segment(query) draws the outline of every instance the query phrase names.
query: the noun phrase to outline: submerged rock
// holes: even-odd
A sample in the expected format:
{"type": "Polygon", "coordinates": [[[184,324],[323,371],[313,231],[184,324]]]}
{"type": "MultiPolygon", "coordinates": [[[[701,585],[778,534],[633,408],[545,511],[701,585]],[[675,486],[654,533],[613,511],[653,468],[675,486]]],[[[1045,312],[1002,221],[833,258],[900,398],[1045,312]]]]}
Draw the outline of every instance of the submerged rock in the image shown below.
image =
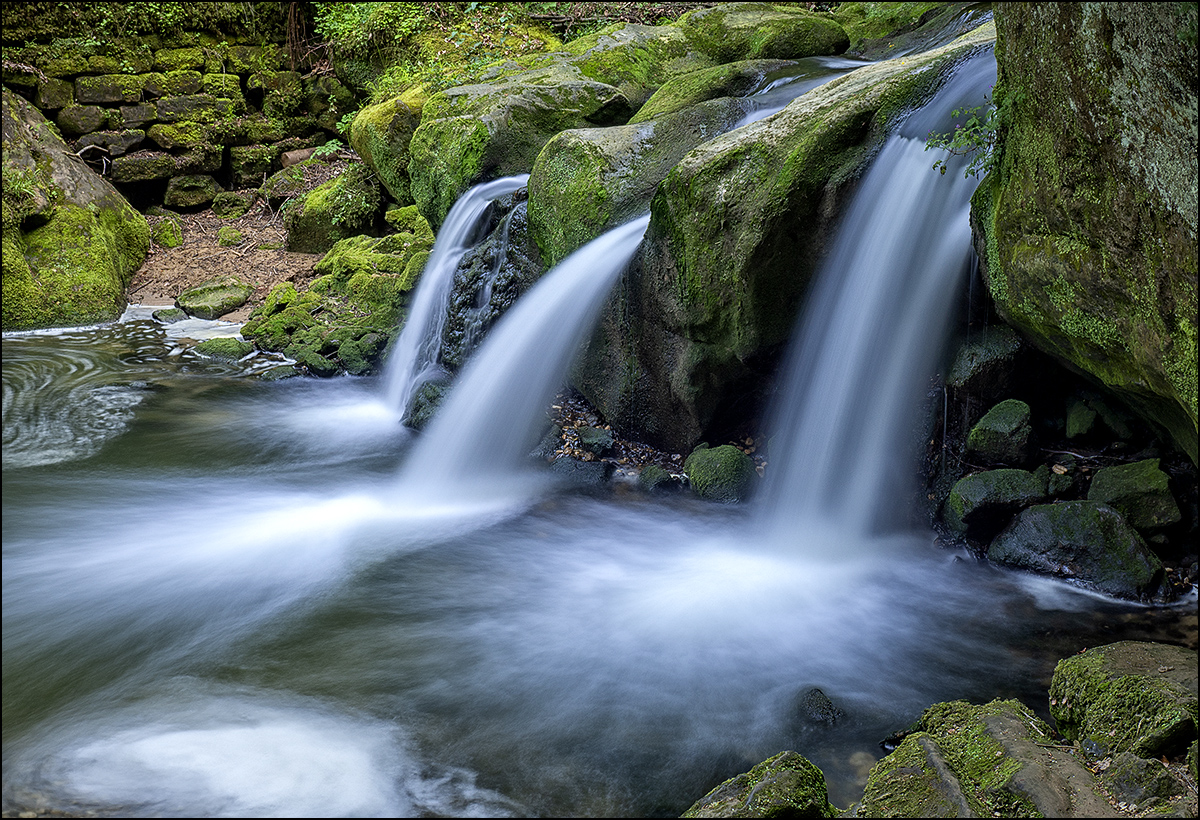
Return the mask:
{"type": "Polygon", "coordinates": [[[992,543],[986,555],[990,561],[1014,568],[1076,581],[1104,593],[1133,600],[1148,600],[1160,595],[1164,572],[1163,565],[1138,534],[1113,507],[1088,501],[1068,501],[1063,503],[1035,505],[1021,512],[992,543]]]}
{"type": "Polygon", "coordinates": [[[837,817],[839,811],[828,801],[826,781],[821,770],[795,751],[783,751],[753,767],[750,771],[726,780],[692,805],[681,817],[689,818],[837,817]]]}
{"type": "Polygon", "coordinates": [[[1079,741],[1088,753],[1100,758],[1128,751],[1140,757],[1149,758],[1182,753],[1195,741],[1197,730],[1197,652],[1172,645],[1130,641],[1124,641],[1088,650],[1058,663],[1050,687],[1050,710],[1061,732],[1070,739],[1079,741]]]}

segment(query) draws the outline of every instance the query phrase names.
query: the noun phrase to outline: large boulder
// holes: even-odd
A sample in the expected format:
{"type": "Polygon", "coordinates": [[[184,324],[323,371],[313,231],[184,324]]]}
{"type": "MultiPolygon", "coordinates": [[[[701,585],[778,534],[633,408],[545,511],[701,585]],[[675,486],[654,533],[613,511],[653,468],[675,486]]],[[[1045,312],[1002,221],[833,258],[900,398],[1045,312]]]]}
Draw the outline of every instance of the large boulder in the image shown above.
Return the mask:
{"type": "Polygon", "coordinates": [[[408,172],[409,146],[414,132],[420,123],[422,109],[426,98],[420,86],[378,104],[364,107],[355,117],[350,130],[350,144],[362,159],[375,173],[393,201],[401,205],[408,205],[413,203],[408,172]]]}
{"type": "Polygon", "coordinates": [[[607,128],[573,129],[559,133],[547,143],[534,164],[529,183],[529,214],[533,234],[547,265],[553,265],[600,234],[645,212],[657,187],[679,160],[697,145],[734,126],[750,109],[745,101],[727,97],[706,101],[649,121],[607,128]]]}
{"type": "Polygon", "coordinates": [[[1182,647],[1145,642],[1123,641],[1087,650],[1057,663],[1050,687],[1050,711],[1063,735],[1079,742],[1090,755],[1104,757],[1128,752],[1147,759],[1182,753],[1195,741],[1197,730],[1197,652],[1182,647]]]}
{"type": "Polygon", "coordinates": [[[148,254],[150,233],[146,220],[120,194],[67,147],[51,125],[34,107],[5,87],[2,106],[3,170],[3,196],[2,329],[11,330],[78,325],[115,319],[125,307],[125,287],[148,254]]]}
{"type": "Polygon", "coordinates": [[[998,81],[995,95],[1004,125],[999,165],[977,191],[971,214],[986,283],[1002,317],[1045,351],[1111,389],[1146,418],[1162,426],[1195,463],[1197,456],[1197,45],[1195,4],[1027,3],[996,5],[998,81]]]}
{"type": "Polygon", "coordinates": [[[729,3],[686,13],[678,22],[678,26],[695,49],[716,61],[723,63],[741,59],[794,58],[817,55],[841,54],[850,46],[850,40],[843,28],[834,20],[796,9],[777,7],[764,3],[729,3]]]}
{"type": "Polygon", "coordinates": [[[897,120],[936,89],[961,62],[989,47],[994,33],[988,25],[946,47],[906,59],[865,66],[805,94],[774,115],[705,142],[684,156],[659,185],[651,205],[651,221],[637,262],[606,307],[601,329],[592,337],[572,377],[579,390],[624,434],[672,450],[687,450],[708,433],[723,435],[722,423],[752,414],[756,398],[770,382],[782,347],[793,328],[797,310],[851,188],[897,120]]]}
{"type": "Polygon", "coordinates": [[[1023,510],[992,543],[988,551],[988,559],[994,563],[1080,582],[1089,587],[1114,596],[1129,599],[1151,599],[1161,594],[1164,567],[1139,534],[1112,507],[1089,501],[1070,501],[1061,503],[1036,505],[1023,510]]]}
{"type": "Polygon", "coordinates": [[[1010,700],[997,700],[980,706],[961,701],[935,704],[925,711],[897,748],[873,767],[855,817],[1120,817],[1083,764],[1065,750],[1056,746],[1050,728],[1022,703],[1010,700]]]}

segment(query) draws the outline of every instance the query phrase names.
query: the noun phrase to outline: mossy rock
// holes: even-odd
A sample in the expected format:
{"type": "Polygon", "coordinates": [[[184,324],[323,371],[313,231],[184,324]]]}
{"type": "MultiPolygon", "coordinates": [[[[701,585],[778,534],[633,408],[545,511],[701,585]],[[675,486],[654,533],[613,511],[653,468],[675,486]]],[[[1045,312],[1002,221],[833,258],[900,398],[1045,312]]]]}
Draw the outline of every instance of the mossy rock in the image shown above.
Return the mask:
{"type": "Polygon", "coordinates": [[[244,341],[229,337],[207,339],[194,346],[194,351],[207,357],[221,361],[232,362],[236,361],[251,353],[254,349],[252,345],[244,341]]]}
{"type": "Polygon", "coordinates": [[[421,122],[421,113],[426,98],[421,89],[415,88],[384,102],[363,108],[356,116],[350,129],[350,144],[362,159],[376,174],[393,201],[401,205],[413,204],[408,171],[410,156],[409,147],[413,134],[421,122]]]}
{"type": "Polygon", "coordinates": [[[1196,40],[1183,34],[1198,28],[1195,5],[1157,4],[1140,8],[1082,3],[996,7],[998,80],[995,96],[1005,121],[1004,149],[996,169],[975,193],[971,214],[985,282],[1001,316],[1041,349],[1098,381],[1147,419],[1164,428],[1195,464],[1197,457],[1197,359],[1196,40]],[[1050,59],[1063,70],[1043,70],[1050,59]]]}
{"type": "Polygon", "coordinates": [[[603,428],[593,427],[582,427],[577,429],[576,433],[581,449],[596,455],[603,455],[613,448],[614,437],[611,431],[603,428]]]}
{"type": "Polygon", "coordinates": [[[1021,469],[1000,469],[976,473],[959,480],[954,486],[946,502],[943,517],[948,526],[973,540],[987,542],[1004,528],[1016,513],[1022,509],[1044,500],[1046,493],[1045,482],[1029,472],[1021,469]]]}
{"type": "Polygon", "coordinates": [[[186,312],[178,308],[166,308],[153,311],[152,316],[153,319],[164,324],[172,324],[190,318],[186,312]]]}
{"type": "Polygon", "coordinates": [[[1055,748],[1053,732],[1028,707],[1014,700],[996,700],[980,706],[961,701],[933,704],[909,730],[896,750],[877,763],[869,775],[863,798],[853,811],[856,817],[1092,817],[1117,816],[1088,770],[1065,750],[1055,748]]]}
{"type": "Polygon", "coordinates": [[[771,72],[797,65],[791,60],[743,60],[694,71],[670,79],[657,89],[631,120],[630,124],[646,122],[709,100],[725,97],[744,97],[756,90],[771,72]]]}
{"type": "Polygon", "coordinates": [[[308,193],[288,210],[285,217],[289,250],[308,253],[326,253],[340,240],[362,234],[377,233],[384,209],[384,199],[381,186],[365,163],[352,166],[336,178],[319,186],[308,193]]]}
{"type": "Polygon", "coordinates": [[[568,129],[625,122],[634,110],[617,88],[585,77],[576,67],[555,65],[484,85],[462,86],[435,94],[425,103],[421,123],[411,138],[408,172],[413,199],[430,223],[439,226],[456,200],[471,186],[488,179],[529,172],[541,149],[555,134],[568,129]]]}
{"type": "Polygon", "coordinates": [[[734,126],[750,110],[747,103],[727,97],[704,102],[647,122],[604,128],[572,129],[556,134],[539,154],[529,180],[529,215],[534,238],[546,263],[551,266],[563,260],[567,255],[611,228],[645,213],[659,184],[683,156],[699,144],[734,126]]]}
{"type": "Polygon", "coordinates": [[[1182,517],[1180,510],[1170,490],[1168,476],[1159,468],[1159,459],[1147,459],[1134,463],[1101,468],[1094,476],[1088,490],[1088,500],[1106,504],[1118,510],[1132,526],[1141,531],[1152,531],[1178,523],[1182,517]]]}
{"type": "Polygon", "coordinates": [[[1035,505],[1024,510],[994,539],[988,551],[988,559],[994,563],[1078,582],[1088,587],[1117,597],[1135,600],[1152,600],[1162,594],[1164,567],[1139,534],[1112,507],[1089,501],[1070,501],[1054,504],[1035,505]]]}
{"type": "Polygon", "coordinates": [[[124,289],[149,251],[150,230],[145,217],[132,208],[110,183],[96,174],[73,154],[47,120],[27,102],[5,88],[0,113],[3,135],[3,306],[1,326],[5,331],[86,324],[116,319],[125,307],[124,289]]]}
{"type": "Polygon", "coordinates": [[[758,479],[753,460],[739,449],[731,445],[723,445],[715,448],[701,447],[692,452],[684,462],[684,471],[694,492],[702,498],[729,503],[742,501],[748,497],[758,479]]]}
{"type": "Polygon", "coordinates": [[[176,298],[176,306],[194,317],[209,320],[216,319],[244,305],[253,292],[254,287],[234,276],[222,276],[205,282],[197,286],[184,291],[176,298]]]}
{"type": "Polygon", "coordinates": [[[681,817],[688,818],[836,817],[840,813],[828,800],[826,782],[822,771],[805,758],[794,751],[783,751],[756,765],[747,772],[726,780],[692,805],[681,817]]]}
{"type": "Polygon", "coordinates": [[[222,247],[227,247],[239,245],[243,240],[243,236],[242,232],[230,226],[222,226],[218,231],[218,245],[222,247]]]}
{"type": "Polygon", "coordinates": [[[1172,645],[1130,641],[1124,641],[1093,648],[1057,663],[1050,688],[1050,710],[1061,732],[1071,740],[1077,740],[1092,756],[1103,757],[1129,752],[1145,759],[1185,752],[1197,735],[1197,652],[1172,645]]]}
{"type": "Polygon", "coordinates": [[[62,134],[68,136],[81,135],[102,129],[106,122],[106,115],[104,109],[96,105],[83,105],[76,104],[66,106],[60,109],[55,120],[62,134]]]}
{"type": "Polygon", "coordinates": [[[1008,399],[993,406],[971,429],[967,438],[967,453],[992,464],[1020,465],[1029,459],[1032,434],[1029,405],[1017,399],[1008,399]]]}
{"type": "Polygon", "coordinates": [[[840,54],[850,46],[849,36],[835,20],[798,9],[785,9],[762,3],[729,3],[689,12],[676,22],[691,45],[715,61],[723,63],[737,60],[778,58],[787,59],[840,54]]]}
{"type": "Polygon", "coordinates": [[[182,229],[179,221],[171,218],[165,218],[152,228],[151,237],[154,242],[162,247],[169,248],[179,247],[183,242],[182,229]]]}
{"type": "Polygon", "coordinates": [[[176,173],[176,159],[169,154],[157,151],[141,150],[133,153],[124,155],[113,160],[111,170],[111,177],[116,182],[126,183],[152,181],[171,178],[176,173]]]}
{"type": "Polygon", "coordinates": [[[1010,328],[1000,325],[986,328],[982,334],[962,344],[958,349],[946,376],[946,385],[993,402],[1012,385],[1015,373],[1024,345],[1018,334],[1010,328]]]}
{"type": "Polygon", "coordinates": [[[808,92],[774,115],[701,143],[676,163],[657,188],[650,205],[651,221],[638,256],[639,274],[622,283],[576,368],[575,385],[609,422],[628,435],[667,450],[685,451],[707,434],[721,432],[730,418],[745,417],[747,405],[769,389],[766,362],[774,360],[793,331],[797,312],[854,185],[888,135],[909,110],[937,90],[962,63],[990,45],[995,32],[987,25],[946,47],[910,58],[864,66],[808,92]]]}
{"type": "Polygon", "coordinates": [[[207,206],[222,189],[213,177],[205,174],[195,174],[172,177],[164,195],[163,204],[169,207],[183,209],[193,209],[207,206]]]}
{"type": "Polygon", "coordinates": [[[405,413],[404,423],[411,428],[418,430],[424,429],[432,419],[448,394],[450,387],[448,383],[441,381],[427,381],[420,386],[414,394],[405,413]]]}
{"type": "Polygon", "coordinates": [[[656,464],[648,464],[639,471],[637,481],[638,485],[642,490],[653,493],[660,493],[676,491],[682,488],[681,482],[677,479],[666,469],[656,464]]]}

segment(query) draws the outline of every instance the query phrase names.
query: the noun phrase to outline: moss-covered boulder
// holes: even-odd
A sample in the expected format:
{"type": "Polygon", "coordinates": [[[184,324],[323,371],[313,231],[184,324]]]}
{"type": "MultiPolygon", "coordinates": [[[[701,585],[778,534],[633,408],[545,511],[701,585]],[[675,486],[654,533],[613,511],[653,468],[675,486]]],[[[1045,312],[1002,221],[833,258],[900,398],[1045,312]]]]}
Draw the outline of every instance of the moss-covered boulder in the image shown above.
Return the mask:
{"type": "Polygon", "coordinates": [[[224,219],[230,219],[242,216],[248,212],[257,199],[257,192],[250,190],[230,191],[218,193],[213,199],[211,206],[213,214],[224,219]]]}
{"type": "Polygon", "coordinates": [[[1146,642],[1124,641],[1093,648],[1057,663],[1050,688],[1050,710],[1062,734],[1079,742],[1089,754],[1100,758],[1127,752],[1146,758],[1184,753],[1197,736],[1197,652],[1182,647],[1146,642]]]}
{"type": "Polygon", "coordinates": [[[986,283],[1001,315],[1039,347],[1111,389],[1146,418],[1162,426],[1195,463],[1197,456],[1197,40],[1197,7],[1189,4],[1156,4],[1135,7],[1102,3],[996,5],[998,81],[996,93],[1004,123],[1003,148],[998,167],[977,190],[971,213],[986,283]]]}
{"type": "Polygon", "coordinates": [[[408,171],[413,199],[430,223],[439,226],[456,199],[472,185],[488,179],[530,171],[540,150],[553,135],[568,129],[625,122],[634,110],[628,100],[616,87],[590,79],[574,66],[556,64],[489,83],[457,87],[433,95],[425,104],[421,124],[412,135],[408,171]]]}
{"type": "Polygon", "coordinates": [[[1149,600],[1161,595],[1164,567],[1138,533],[1111,507],[1089,501],[1069,501],[1060,503],[1036,505],[1023,510],[1003,532],[995,538],[988,550],[988,559],[997,564],[1074,581],[1113,596],[1135,600],[1149,600]]]}
{"type": "Polygon", "coordinates": [[[872,769],[862,798],[853,813],[860,817],[1121,817],[1108,801],[1087,769],[1065,750],[1054,746],[1052,730],[1023,704],[1012,700],[997,700],[980,706],[961,701],[935,704],[925,711],[895,750],[872,769]]]}
{"type": "Polygon", "coordinates": [[[850,46],[849,38],[841,25],[831,18],[814,14],[806,10],[774,6],[763,3],[730,3],[686,13],[677,23],[692,47],[716,61],[723,63],[741,59],[796,58],[811,56],[840,54],[850,46]]]}
{"type": "Polygon", "coordinates": [[[352,166],[336,178],[317,187],[290,205],[285,216],[288,250],[309,253],[326,253],[340,240],[358,235],[378,233],[384,209],[384,197],[381,184],[367,165],[359,163],[352,166]]]}
{"type": "Polygon", "coordinates": [[[253,352],[253,345],[239,339],[228,337],[222,337],[202,341],[193,348],[195,352],[220,361],[233,362],[253,352]]]}
{"type": "Polygon", "coordinates": [[[176,307],[197,318],[211,320],[231,312],[244,305],[253,293],[253,286],[233,276],[222,276],[207,281],[183,292],[176,298],[176,307]]]}
{"type": "Polygon", "coordinates": [[[692,805],[681,817],[688,818],[836,817],[840,813],[828,800],[825,778],[819,768],[794,751],[784,751],[754,766],[750,771],[726,780],[692,805]]]}
{"type": "Polygon", "coordinates": [[[149,251],[150,231],[145,218],[130,206],[111,184],[95,173],[65,145],[50,123],[24,99],[4,88],[0,114],[3,140],[3,198],[2,329],[11,330],[77,325],[115,319],[125,307],[124,288],[149,251]]]}
{"type": "Polygon", "coordinates": [[[651,220],[638,261],[639,272],[626,279],[606,307],[601,330],[592,337],[572,378],[576,386],[623,434],[672,450],[687,450],[708,431],[735,417],[743,418],[774,375],[774,363],[793,328],[798,307],[833,232],[836,218],[854,183],[901,115],[936,90],[962,61],[990,46],[993,32],[986,26],[948,47],[902,60],[865,66],[805,94],[774,115],[700,144],[678,162],[658,187],[651,204],[651,220]]]}
{"type": "Polygon", "coordinates": [[[1179,507],[1170,491],[1168,475],[1159,468],[1159,459],[1147,459],[1134,463],[1101,468],[1094,476],[1088,490],[1088,500],[1106,504],[1118,510],[1132,526],[1141,531],[1152,531],[1178,523],[1182,517],[1179,507]]]}
{"type": "Polygon", "coordinates": [[[1029,459],[1032,434],[1030,406],[1019,399],[1006,399],[992,407],[971,429],[967,438],[967,453],[993,464],[1020,465],[1029,459]]]}
{"type": "Polygon", "coordinates": [[[1043,500],[1046,494],[1045,483],[1032,473],[1021,469],[998,469],[977,473],[960,479],[953,487],[945,504],[943,516],[946,523],[953,529],[974,540],[986,542],[1002,530],[1017,512],[1043,500]]]}
{"type": "Polygon", "coordinates": [[[684,462],[684,471],[694,492],[702,498],[728,503],[745,500],[755,487],[758,477],[753,460],[738,448],[731,445],[723,445],[712,449],[705,445],[694,450],[684,462]]]}
{"type": "Polygon", "coordinates": [[[758,89],[770,73],[797,65],[793,60],[743,60],[694,71],[671,79],[658,88],[630,121],[634,123],[646,122],[709,100],[725,97],[744,97],[758,89]]]}
{"type": "Polygon", "coordinates": [[[725,97],[704,102],[650,121],[606,128],[574,129],[559,133],[547,143],[534,164],[529,183],[529,215],[534,238],[547,265],[557,264],[570,253],[611,228],[645,213],[658,185],[682,157],[695,146],[734,126],[750,108],[744,101],[725,97]]]}
{"type": "Polygon", "coordinates": [[[419,125],[426,96],[419,86],[384,102],[363,108],[354,119],[350,133],[350,144],[364,162],[373,170],[393,201],[401,205],[413,204],[408,169],[410,157],[409,146],[414,132],[419,125]]]}

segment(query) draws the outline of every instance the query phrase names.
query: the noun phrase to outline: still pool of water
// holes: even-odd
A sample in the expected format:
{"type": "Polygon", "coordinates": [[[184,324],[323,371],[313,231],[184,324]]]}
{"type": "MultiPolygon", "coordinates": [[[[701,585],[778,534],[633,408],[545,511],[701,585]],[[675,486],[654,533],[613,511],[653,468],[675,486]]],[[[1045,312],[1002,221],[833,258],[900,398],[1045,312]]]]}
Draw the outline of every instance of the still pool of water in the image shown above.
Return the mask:
{"type": "Polygon", "coordinates": [[[648,497],[625,485],[589,495],[553,487],[436,503],[410,498],[399,476],[411,439],[372,379],[258,381],[255,374],[277,363],[257,357],[226,365],[207,360],[135,312],[128,321],[98,328],[4,337],[3,693],[4,807],[172,816],[676,816],[714,785],[783,749],[796,749],[824,768],[835,804],[854,802],[883,739],[939,699],[1019,697],[1041,712],[1054,660],[1090,646],[1132,636],[1194,642],[1195,600],[1166,611],[1135,607],[989,567],[938,549],[927,535],[900,536],[848,551],[845,533],[800,527],[782,548],[754,535],[753,508],[707,504],[685,497],[648,497]],[[807,719],[797,701],[818,686],[845,715],[831,725],[807,719]]]}

